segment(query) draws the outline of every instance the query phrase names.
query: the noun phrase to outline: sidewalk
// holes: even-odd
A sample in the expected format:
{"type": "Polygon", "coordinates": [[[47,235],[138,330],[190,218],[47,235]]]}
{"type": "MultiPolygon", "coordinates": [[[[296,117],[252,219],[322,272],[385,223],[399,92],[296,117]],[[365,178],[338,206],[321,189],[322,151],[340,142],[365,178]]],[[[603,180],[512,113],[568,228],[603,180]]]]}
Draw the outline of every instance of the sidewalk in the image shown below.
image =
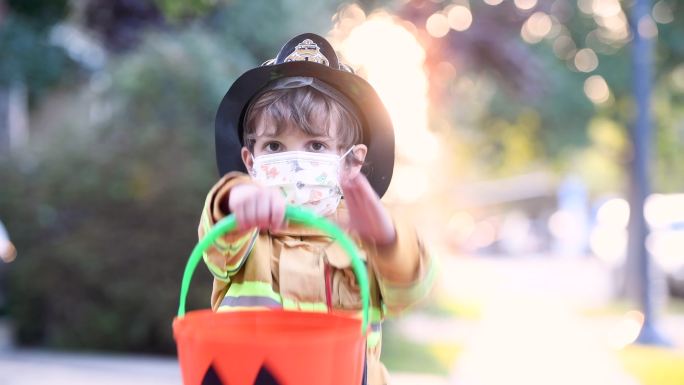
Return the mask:
{"type": "MultiPolygon", "coordinates": [[[[159,357],[139,355],[121,355],[98,353],[89,354],[27,349],[0,351],[0,385],[123,385],[182,385],[178,363],[175,358],[159,357]]],[[[404,373],[392,373],[393,385],[447,385],[447,380],[428,375],[404,373]]]]}
{"type": "Polygon", "coordinates": [[[37,385],[41,384],[58,385],[122,385],[181,385],[180,373],[177,361],[173,358],[146,356],[104,354],[100,353],[87,354],[25,349],[0,351],[0,385],[37,385]]]}

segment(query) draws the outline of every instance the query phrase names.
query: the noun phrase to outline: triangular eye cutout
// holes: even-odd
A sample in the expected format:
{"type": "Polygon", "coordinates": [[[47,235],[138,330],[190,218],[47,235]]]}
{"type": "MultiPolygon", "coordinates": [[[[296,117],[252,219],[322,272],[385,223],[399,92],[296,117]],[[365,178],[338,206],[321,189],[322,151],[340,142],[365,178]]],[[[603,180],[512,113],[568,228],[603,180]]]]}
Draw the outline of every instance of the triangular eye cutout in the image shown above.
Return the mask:
{"type": "Polygon", "coordinates": [[[263,366],[260,369],[260,370],[254,383],[254,385],[280,385],[281,383],[277,380],[274,377],[268,369],[267,367],[263,366]]]}
{"type": "Polygon", "coordinates": [[[216,372],[213,366],[210,366],[205,375],[203,379],[201,384],[204,385],[226,385],[221,382],[221,381],[216,372]]]}

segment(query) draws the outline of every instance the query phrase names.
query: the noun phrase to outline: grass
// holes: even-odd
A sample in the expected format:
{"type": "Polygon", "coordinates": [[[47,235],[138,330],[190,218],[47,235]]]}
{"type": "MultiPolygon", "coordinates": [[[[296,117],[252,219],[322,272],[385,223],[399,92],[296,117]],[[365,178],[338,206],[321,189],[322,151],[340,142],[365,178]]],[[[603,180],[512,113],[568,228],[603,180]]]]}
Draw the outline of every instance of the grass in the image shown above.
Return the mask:
{"type": "Polygon", "coordinates": [[[626,348],[619,352],[619,358],[628,373],[632,374],[643,385],[680,385],[684,384],[684,352],[668,349],[639,346],[634,345],[626,348]]]}
{"type": "Polygon", "coordinates": [[[405,338],[398,333],[388,333],[384,332],[382,360],[390,371],[404,372],[425,373],[436,375],[447,376],[450,372],[463,347],[457,345],[440,343],[426,344],[416,343],[405,338]]]}
{"type": "Polygon", "coordinates": [[[413,310],[415,310],[428,315],[438,317],[445,317],[450,318],[454,317],[462,319],[473,320],[480,319],[482,310],[481,303],[461,301],[456,301],[443,296],[434,296],[428,301],[413,310]]]}
{"type": "MultiPolygon", "coordinates": [[[[459,343],[419,343],[411,340],[395,329],[394,324],[387,322],[383,328],[383,345],[382,360],[390,371],[419,373],[448,376],[463,348],[459,343]]],[[[471,320],[479,319],[481,314],[480,304],[468,303],[437,295],[412,310],[436,318],[457,318],[471,320]]]]}

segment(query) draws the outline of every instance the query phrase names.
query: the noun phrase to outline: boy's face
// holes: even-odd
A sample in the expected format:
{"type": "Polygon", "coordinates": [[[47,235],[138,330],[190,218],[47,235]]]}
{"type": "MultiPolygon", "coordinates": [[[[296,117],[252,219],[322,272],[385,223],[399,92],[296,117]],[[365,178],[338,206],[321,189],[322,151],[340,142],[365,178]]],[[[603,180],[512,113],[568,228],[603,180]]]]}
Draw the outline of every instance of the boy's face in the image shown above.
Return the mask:
{"type": "MultiPolygon", "coordinates": [[[[254,143],[254,151],[252,155],[255,157],[262,155],[292,151],[302,151],[320,153],[341,155],[349,149],[347,148],[340,148],[337,132],[337,127],[331,127],[330,131],[330,135],[310,135],[295,126],[290,126],[283,130],[279,134],[275,134],[275,130],[270,130],[266,127],[259,125],[256,130],[256,137],[254,143]]],[[[353,165],[343,162],[345,166],[341,174],[342,178],[348,178],[356,176],[360,172],[361,164],[353,165]]],[[[352,152],[346,156],[354,156],[362,162],[365,158],[367,151],[367,147],[362,144],[357,144],[352,152]]],[[[253,160],[247,147],[243,147],[241,151],[242,159],[248,171],[251,171],[253,164],[253,160]]]]}

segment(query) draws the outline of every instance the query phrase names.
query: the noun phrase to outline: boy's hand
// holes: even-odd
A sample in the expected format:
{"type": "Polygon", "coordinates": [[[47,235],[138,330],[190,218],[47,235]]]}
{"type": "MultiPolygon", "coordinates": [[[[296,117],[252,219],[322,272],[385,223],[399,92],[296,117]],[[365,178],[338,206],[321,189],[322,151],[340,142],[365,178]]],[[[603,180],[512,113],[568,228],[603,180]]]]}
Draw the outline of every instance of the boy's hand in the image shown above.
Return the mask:
{"type": "Polygon", "coordinates": [[[256,227],[260,229],[278,230],[283,227],[286,202],[283,196],[278,191],[265,187],[253,184],[240,184],[233,187],[228,198],[228,205],[230,212],[235,214],[237,222],[238,230],[243,231],[256,227]]]}
{"type": "Polygon", "coordinates": [[[396,239],[396,233],[394,225],[391,218],[381,203],[379,198],[366,178],[363,174],[359,173],[356,176],[343,180],[341,184],[349,214],[349,227],[355,231],[363,238],[374,241],[377,246],[385,246],[393,243],[396,239]]]}

